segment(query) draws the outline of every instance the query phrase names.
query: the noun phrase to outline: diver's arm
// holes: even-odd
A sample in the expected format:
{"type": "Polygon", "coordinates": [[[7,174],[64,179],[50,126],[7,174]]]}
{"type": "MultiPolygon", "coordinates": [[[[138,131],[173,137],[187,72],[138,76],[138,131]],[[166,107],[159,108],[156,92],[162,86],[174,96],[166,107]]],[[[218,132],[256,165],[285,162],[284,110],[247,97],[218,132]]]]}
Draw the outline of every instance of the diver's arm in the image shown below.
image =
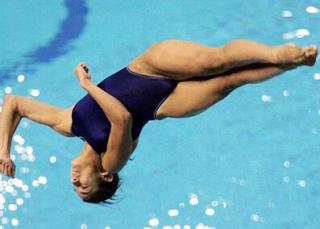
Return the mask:
{"type": "Polygon", "coordinates": [[[5,96],[2,108],[2,111],[0,115],[0,172],[8,176],[14,177],[15,171],[15,166],[10,157],[11,140],[17,126],[21,119],[21,118],[16,109],[16,105],[15,100],[13,96],[9,95],[10,96],[5,96]]]}
{"type": "Polygon", "coordinates": [[[111,125],[110,133],[107,144],[107,150],[104,154],[102,161],[102,166],[105,171],[114,174],[120,171],[122,167],[126,164],[132,152],[132,138],[131,134],[132,120],[131,114],[127,110],[122,104],[121,102],[103,90],[92,83],[88,81],[83,87],[95,100],[102,109],[109,120],[111,125]]]}
{"type": "Polygon", "coordinates": [[[107,151],[103,154],[102,163],[103,169],[109,173],[114,174],[120,171],[126,164],[132,154],[136,148],[138,143],[138,139],[132,142],[131,129],[132,123],[128,124],[127,128],[122,131],[116,129],[115,127],[113,130],[111,125],[111,130],[107,146],[107,151]]]}
{"type": "MultiPolygon", "coordinates": [[[[131,119],[131,114],[123,104],[116,98],[111,95],[107,92],[103,90],[92,82],[88,67],[85,63],[81,62],[75,67],[74,74],[76,75],[80,82],[81,87],[87,91],[91,96],[98,104],[105,114],[111,123],[111,124],[115,124],[121,128],[124,126],[128,125],[128,120],[131,119]]],[[[132,148],[135,148],[138,140],[136,139],[133,143],[132,148]]]]}
{"type": "Polygon", "coordinates": [[[91,77],[85,64],[81,63],[75,68],[75,74],[78,78],[80,82],[81,87],[85,89],[89,93],[102,109],[109,120],[111,124],[111,128],[107,144],[107,150],[104,154],[102,161],[102,165],[105,171],[113,174],[118,172],[126,163],[131,155],[133,146],[131,133],[132,125],[132,119],[131,115],[124,105],[117,99],[91,82],[91,77]]]}
{"type": "Polygon", "coordinates": [[[107,149],[102,158],[102,164],[103,170],[109,173],[114,174],[119,172],[125,165],[129,159],[132,152],[133,152],[132,145],[132,137],[131,135],[132,121],[131,117],[126,120],[125,125],[119,126],[111,124],[111,128],[107,145],[107,149]]]}
{"type": "Polygon", "coordinates": [[[111,123],[116,124],[122,125],[130,114],[124,105],[117,99],[111,95],[94,84],[91,80],[91,76],[88,71],[89,71],[87,67],[84,63],[80,63],[75,67],[74,74],[76,75],[80,82],[81,87],[87,91],[99,105],[111,123]]]}
{"type": "Polygon", "coordinates": [[[91,96],[96,101],[112,124],[123,125],[131,115],[124,105],[117,99],[91,82],[92,81],[88,81],[82,86],[91,96]]]}
{"type": "Polygon", "coordinates": [[[16,102],[15,97],[10,95],[5,95],[1,114],[0,115],[0,153],[2,157],[9,156],[10,156],[10,152],[11,140],[17,126],[21,119],[21,117],[18,113],[16,107],[16,102]]]}
{"type": "Polygon", "coordinates": [[[61,123],[65,122],[65,110],[42,102],[32,99],[21,96],[13,95],[5,95],[2,110],[0,117],[0,171],[6,175],[10,176],[14,176],[14,163],[10,159],[10,151],[12,138],[15,131],[22,117],[26,117],[36,122],[49,126],[54,129],[58,132],[62,134],[67,135],[67,131],[65,132],[61,127],[61,123]]]}

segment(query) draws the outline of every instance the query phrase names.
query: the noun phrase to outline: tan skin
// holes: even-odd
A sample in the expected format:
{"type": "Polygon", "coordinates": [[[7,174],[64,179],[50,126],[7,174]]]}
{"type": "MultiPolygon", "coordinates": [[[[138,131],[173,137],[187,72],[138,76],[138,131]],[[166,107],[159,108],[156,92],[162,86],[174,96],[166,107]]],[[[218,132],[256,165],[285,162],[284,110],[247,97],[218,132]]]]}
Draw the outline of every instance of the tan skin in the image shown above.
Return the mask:
{"type": "MultiPolygon", "coordinates": [[[[156,115],[159,120],[168,117],[183,117],[196,115],[224,98],[234,89],[245,84],[261,82],[286,71],[304,65],[312,66],[316,62],[317,49],[314,45],[301,48],[293,44],[289,44],[273,47],[247,40],[235,40],[222,47],[211,47],[188,41],[174,40],[165,40],[150,47],[127,66],[133,72],[147,75],[172,78],[180,81],[174,90],[158,109],[156,115]]],[[[100,157],[86,141],[81,154],[71,162],[71,180],[78,195],[84,199],[89,198],[98,188],[98,183],[112,181],[113,175],[121,170],[127,162],[139,141],[133,141],[131,135],[132,117],[121,102],[92,83],[88,67],[85,63],[81,63],[76,66],[74,72],[79,81],[81,87],[89,93],[97,102],[108,118],[111,124],[111,129],[107,146],[107,151],[100,157]]],[[[7,176],[15,177],[15,165],[10,159],[11,140],[19,121],[24,117],[48,126],[64,136],[72,137],[71,127],[72,121],[71,115],[73,106],[66,108],[59,108],[27,97],[9,95],[5,97],[0,119],[0,171],[7,176]]]]}

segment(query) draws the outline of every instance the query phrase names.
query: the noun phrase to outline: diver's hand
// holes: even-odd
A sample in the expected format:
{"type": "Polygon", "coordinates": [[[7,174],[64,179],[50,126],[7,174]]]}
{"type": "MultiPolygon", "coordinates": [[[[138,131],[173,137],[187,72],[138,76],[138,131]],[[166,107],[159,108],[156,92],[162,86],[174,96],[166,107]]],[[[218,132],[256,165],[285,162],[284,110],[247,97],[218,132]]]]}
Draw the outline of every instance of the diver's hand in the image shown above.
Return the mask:
{"type": "Polygon", "coordinates": [[[87,66],[84,62],[82,62],[78,64],[74,70],[74,74],[76,75],[79,80],[81,87],[85,88],[85,86],[89,83],[91,83],[91,76],[89,72],[89,68],[87,66]]]}
{"type": "Polygon", "coordinates": [[[0,153],[0,172],[7,176],[14,178],[15,174],[15,169],[16,167],[13,161],[11,160],[9,155],[3,154],[0,153]]]}

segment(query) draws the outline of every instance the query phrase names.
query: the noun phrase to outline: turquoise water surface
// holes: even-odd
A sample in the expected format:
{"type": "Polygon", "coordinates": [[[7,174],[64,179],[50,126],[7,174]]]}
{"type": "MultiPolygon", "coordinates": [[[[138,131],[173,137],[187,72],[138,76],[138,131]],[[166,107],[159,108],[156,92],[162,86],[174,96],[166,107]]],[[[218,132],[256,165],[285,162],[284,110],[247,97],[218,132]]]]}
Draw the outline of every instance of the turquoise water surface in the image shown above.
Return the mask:
{"type": "MultiPolygon", "coordinates": [[[[84,203],[75,194],[69,181],[69,162],[82,150],[82,140],[75,138],[64,138],[46,127],[27,120],[22,120],[13,139],[11,152],[17,166],[16,180],[2,176],[0,183],[0,228],[41,229],[45,228],[118,229],[141,228],[186,229],[190,228],[239,229],[263,228],[290,229],[318,229],[320,224],[320,160],[319,147],[320,121],[319,64],[312,68],[304,67],[258,85],[250,85],[240,88],[223,101],[200,115],[192,118],[172,119],[150,122],[143,130],[134,158],[121,172],[123,184],[117,193],[118,199],[111,207],[84,203]]],[[[123,67],[153,43],[169,38],[190,40],[209,45],[222,45],[233,39],[240,38],[252,39],[274,45],[286,42],[295,42],[300,45],[312,43],[319,45],[320,29],[320,2],[315,0],[295,1],[282,0],[170,1],[130,1],[67,0],[51,1],[12,0],[0,2],[0,89],[1,99],[6,94],[25,95],[64,108],[69,107],[85,95],[73,74],[73,69],[77,63],[83,60],[87,62],[96,83],[123,67]]]]}

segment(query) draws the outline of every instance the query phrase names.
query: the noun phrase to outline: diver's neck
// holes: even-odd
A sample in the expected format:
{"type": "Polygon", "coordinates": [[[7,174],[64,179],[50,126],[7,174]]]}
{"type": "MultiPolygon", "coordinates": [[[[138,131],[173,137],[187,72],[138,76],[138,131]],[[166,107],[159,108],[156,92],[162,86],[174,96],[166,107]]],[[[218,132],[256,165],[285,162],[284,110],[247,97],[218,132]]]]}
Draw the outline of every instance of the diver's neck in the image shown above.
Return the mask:
{"type": "Polygon", "coordinates": [[[99,155],[95,152],[89,144],[85,143],[84,147],[81,153],[78,158],[80,163],[88,164],[92,166],[96,164],[96,163],[100,163],[100,159],[99,155]]]}

